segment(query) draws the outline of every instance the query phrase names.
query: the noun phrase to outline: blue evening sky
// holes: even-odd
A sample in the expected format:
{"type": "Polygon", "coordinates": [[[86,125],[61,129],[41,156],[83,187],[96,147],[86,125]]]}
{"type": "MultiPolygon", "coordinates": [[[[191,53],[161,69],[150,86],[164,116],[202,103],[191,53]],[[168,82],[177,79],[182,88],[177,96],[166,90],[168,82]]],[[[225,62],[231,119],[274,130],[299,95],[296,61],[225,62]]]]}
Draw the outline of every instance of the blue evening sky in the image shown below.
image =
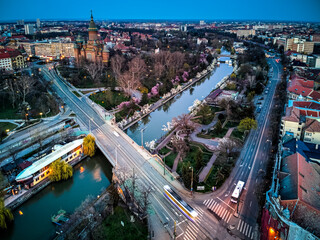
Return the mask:
{"type": "Polygon", "coordinates": [[[231,20],[276,20],[299,21],[311,21],[320,22],[320,0],[199,0],[195,1],[187,0],[160,0],[156,1],[148,0],[80,0],[75,1],[67,0],[0,0],[2,10],[0,17],[0,21],[23,19],[27,20],[44,19],[78,19],[84,20],[89,19],[91,8],[95,19],[103,19],[107,20],[120,19],[194,19],[231,20]]]}

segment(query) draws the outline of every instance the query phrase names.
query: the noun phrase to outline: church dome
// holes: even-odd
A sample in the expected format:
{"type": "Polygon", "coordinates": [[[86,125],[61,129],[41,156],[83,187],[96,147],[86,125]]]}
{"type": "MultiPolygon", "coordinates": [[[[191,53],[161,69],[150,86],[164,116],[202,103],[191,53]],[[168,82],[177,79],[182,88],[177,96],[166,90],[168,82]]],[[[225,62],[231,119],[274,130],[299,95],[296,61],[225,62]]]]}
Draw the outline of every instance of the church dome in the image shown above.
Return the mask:
{"type": "Polygon", "coordinates": [[[88,31],[98,31],[98,30],[93,19],[92,10],[91,12],[91,22],[90,20],[88,31]]]}

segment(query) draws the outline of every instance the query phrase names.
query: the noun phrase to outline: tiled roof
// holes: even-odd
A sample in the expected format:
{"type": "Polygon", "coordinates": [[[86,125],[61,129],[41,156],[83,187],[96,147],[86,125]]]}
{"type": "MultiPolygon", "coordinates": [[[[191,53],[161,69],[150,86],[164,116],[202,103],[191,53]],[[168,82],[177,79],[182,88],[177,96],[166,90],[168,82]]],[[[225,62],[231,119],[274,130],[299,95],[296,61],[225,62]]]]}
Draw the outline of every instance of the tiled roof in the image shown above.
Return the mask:
{"type": "Polygon", "coordinates": [[[297,108],[291,107],[287,107],[286,110],[286,115],[281,119],[285,121],[298,122],[300,121],[300,112],[297,108]]]}
{"type": "Polygon", "coordinates": [[[281,172],[289,174],[280,181],[280,194],[282,200],[293,200],[298,199],[303,202],[314,208],[320,212],[320,185],[319,187],[320,180],[320,176],[317,172],[306,160],[301,154],[295,153],[283,159],[281,163],[281,172]]]}
{"type": "Polygon", "coordinates": [[[305,131],[311,132],[315,133],[313,132],[320,132],[320,122],[318,120],[314,119],[307,118],[306,122],[306,126],[305,131]]]}

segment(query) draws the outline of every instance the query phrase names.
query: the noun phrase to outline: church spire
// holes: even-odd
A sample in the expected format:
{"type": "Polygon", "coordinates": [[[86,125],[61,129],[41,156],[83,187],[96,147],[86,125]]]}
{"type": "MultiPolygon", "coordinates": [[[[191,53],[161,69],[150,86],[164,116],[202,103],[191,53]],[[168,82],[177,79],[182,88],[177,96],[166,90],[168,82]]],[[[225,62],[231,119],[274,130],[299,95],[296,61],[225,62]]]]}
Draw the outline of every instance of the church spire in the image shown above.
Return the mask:
{"type": "Polygon", "coordinates": [[[91,20],[93,20],[93,16],[92,11],[91,9],[91,20]]]}

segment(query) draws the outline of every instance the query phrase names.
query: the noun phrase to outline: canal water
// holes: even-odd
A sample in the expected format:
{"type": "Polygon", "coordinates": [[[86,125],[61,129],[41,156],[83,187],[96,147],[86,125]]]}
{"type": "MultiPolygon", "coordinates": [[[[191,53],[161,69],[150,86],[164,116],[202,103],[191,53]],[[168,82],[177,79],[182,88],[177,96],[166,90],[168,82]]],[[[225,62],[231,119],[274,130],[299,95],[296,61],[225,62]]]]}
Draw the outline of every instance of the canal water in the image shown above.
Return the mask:
{"type": "MultiPolygon", "coordinates": [[[[190,88],[179,94],[171,100],[147,116],[139,122],[128,129],[127,133],[136,143],[141,144],[141,130],[143,130],[143,142],[149,142],[153,140],[161,138],[165,133],[162,129],[163,125],[167,125],[167,122],[171,122],[172,119],[184,113],[188,113],[189,106],[192,106],[195,99],[202,100],[215,88],[216,84],[222,80],[226,76],[230,75],[233,71],[233,66],[229,66],[228,64],[223,63],[218,67],[217,67],[206,77],[202,80],[198,82],[190,88]]],[[[229,57],[221,57],[221,61],[229,60],[229,57]]],[[[221,54],[231,54],[224,50],[223,50],[221,54]]]]}
{"type": "Polygon", "coordinates": [[[96,154],[93,158],[87,158],[74,167],[74,171],[73,178],[66,181],[59,182],[50,184],[43,190],[16,209],[13,213],[15,218],[13,224],[4,235],[0,235],[0,240],[26,240],[49,239],[55,232],[55,226],[51,221],[51,216],[55,214],[61,209],[65,210],[69,213],[72,213],[89,195],[96,196],[98,195],[109,186],[112,175],[112,168],[105,156],[98,150],[96,154]],[[20,210],[23,215],[18,214],[20,210]]]}

